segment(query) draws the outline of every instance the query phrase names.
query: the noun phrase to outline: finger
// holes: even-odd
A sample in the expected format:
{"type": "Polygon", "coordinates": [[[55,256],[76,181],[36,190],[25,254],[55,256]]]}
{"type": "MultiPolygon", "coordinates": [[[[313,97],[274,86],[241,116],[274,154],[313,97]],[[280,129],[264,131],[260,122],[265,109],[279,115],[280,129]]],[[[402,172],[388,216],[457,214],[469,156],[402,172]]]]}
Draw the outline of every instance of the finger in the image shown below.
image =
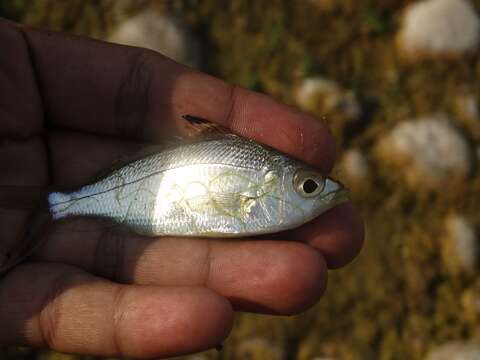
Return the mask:
{"type": "Polygon", "coordinates": [[[237,310],[281,314],[294,314],[305,310],[317,302],[326,287],[327,273],[325,261],[320,253],[311,247],[298,242],[241,240],[211,240],[195,238],[181,238],[167,237],[154,239],[122,234],[117,231],[100,230],[98,223],[84,220],[57,225],[56,231],[51,233],[45,246],[35,255],[35,259],[46,261],[68,263],[118,282],[148,285],[177,286],[203,286],[208,287],[229,299],[237,310]]]}
{"type": "Polygon", "coordinates": [[[127,141],[93,134],[82,134],[77,132],[67,131],[51,131],[47,136],[47,143],[50,150],[50,159],[51,179],[52,185],[64,188],[76,188],[86,184],[98,177],[99,173],[106,172],[117,163],[125,160],[133,156],[141,150],[141,145],[137,143],[127,141]]]}
{"type": "Polygon", "coordinates": [[[300,239],[317,249],[324,255],[329,268],[338,268],[344,266],[353,260],[357,256],[361,249],[364,241],[364,227],[363,222],[358,212],[351,203],[347,203],[330,210],[321,216],[299,228],[295,229],[284,235],[287,238],[296,239],[300,239]]]}
{"type": "Polygon", "coordinates": [[[14,28],[14,24],[0,19],[0,53],[9,55],[0,57],[0,117],[1,121],[0,128],[0,137],[7,138],[23,139],[39,133],[42,127],[43,111],[39,94],[29,56],[29,50],[21,33],[14,28]]]}
{"type": "MultiPolygon", "coordinates": [[[[46,158],[46,150],[44,145],[40,138],[35,135],[27,139],[18,140],[0,139],[0,187],[7,186],[43,186],[47,183],[46,158]]],[[[18,204],[17,197],[21,198],[21,193],[12,195],[12,197],[7,200],[2,193],[2,207],[0,209],[0,256],[2,254],[10,259],[4,263],[0,262],[0,270],[3,266],[8,267],[22,257],[26,255],[24,251],[34,245],[31,240],[37,240],[26,237],[25,227],[32,224],[31,214],[22,210],[17,210],[22,207],[18,204]]],[[[21,192],[20,187],[16,192],[21,192]]]]}
{"type": "Polygon", "coordinates": [[[2,323],[0,330],[0,343],[39,347],[47,346],[60,352],[90,354],[105,357],[115,356],[145,358],[175,356],[210,348],[222,342],[230,330],[233,316],[229,302],[208,289],[192,288],[168,288],[119,285],[97,278],[73,267],[56,264],[29,263],[15,269],[0,283],[0,316],[2,323]]]}
{"type": "Polygon", "coordinates": [[[34,64],[41,86],[45,109],[49,119],[60,126],[78,130],[93,131],[103,134],[157,140],[185,114],[196,115],[227,126],[239,134],[269,145],[328,171],[333,163],[335,147],[333,139],[325,124],[265,96],[237,87],[233,87],[220,80],[193,70],[150,50],[121,46],[63,34],[24,29],[26,39],[32,53],[34,64]]]}
{"type": "MultiPolygon", "coordinates": [[[[44,170],[43,166],[46,162],[46,153],[40,137],[35,135],[39,134],[42,126],[42,115],[43,111],[30,62],[28,48],[23,40],[22,34],[15,30],[11,22],[0,21],[0,53],[9,55],[0,57],[0,185],[43,185],[47,180],[47,175],[44,170]]],[[[13,261],[19,257],[22,246],[14,246],[24,234],[21,230],[28,219],[28,214],[17,210],[6,209],[9,204],[4,203],[0,213],[0,257],[13,261]]],[[[0,262],[0,269],[11,262],[0,262]]],[[[16,204],[11,204],[11,208],[15,208],[16,204]]]]}

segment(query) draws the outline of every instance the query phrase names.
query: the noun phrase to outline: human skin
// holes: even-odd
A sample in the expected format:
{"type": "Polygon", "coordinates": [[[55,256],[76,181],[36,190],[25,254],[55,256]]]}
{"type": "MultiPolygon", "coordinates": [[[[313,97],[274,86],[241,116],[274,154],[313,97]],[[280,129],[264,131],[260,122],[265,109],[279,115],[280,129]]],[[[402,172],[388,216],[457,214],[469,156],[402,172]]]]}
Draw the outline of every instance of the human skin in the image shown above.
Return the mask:
{"type": "MultiPolygon", "coordinates": [[[[222,343],[231,330],[235,311],[290,315],[299,313],[316,304],[326,287],[328,269],[344,266],[358,254],[364,239],[363,224],[354,207],[347,202],[298,229],[258,239],[148,238],[116,233],[95,222],[83,220],[50,226],[41,246],[30,259],[15,267],[0,280],[0,344],[45,347],[68,353],[145,358],[174,356],[204,350],[222,343]]],[[[0,184],[73,188],[84,183],[119,159],[136,151],[140,142],[162,142],[175,129],[181,132],[181,115],[191,114],[220,124],[243,136],[265,143],[327,172],[332,168],[335,158],[335,143],[325,124],[261,94],[255,93],[191,69],[149,50],[115,45],[75,36],[31,29],[0,18],[0,184]]],[[[12,252],[29,221],[28,213],[22,211],[0,209],[0,254],[12,252]]]]}

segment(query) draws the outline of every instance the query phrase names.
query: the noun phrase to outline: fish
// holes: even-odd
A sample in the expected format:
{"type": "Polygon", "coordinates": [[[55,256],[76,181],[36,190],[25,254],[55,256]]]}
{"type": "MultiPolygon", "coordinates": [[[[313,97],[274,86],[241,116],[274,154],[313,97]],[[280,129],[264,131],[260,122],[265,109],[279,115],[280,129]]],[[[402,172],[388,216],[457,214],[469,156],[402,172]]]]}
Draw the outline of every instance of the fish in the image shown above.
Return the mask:
{"type": "Polygon", "coordinates": [[[348,191],[343,185],[306,164],[265,145],[226,131],[204,119],[192,116],[184,116],[190,125],[208,129],[208,136],[202,136],[200,140],[176,146],[144,156],[114,170],[100,180],[68,192],[51,192],[48,196],[48,209],[54,221],[77,216],[101,218],[120,224],[138,234],[150,236],[240,237],[273,233],[295,228],[310,221],[331,208],[348,200],[348,191]]]}
{"type": "Polygon", "coordinates": [[[21,192],[17,187],[0,186],[0,207],[36,210],[33,214],[31,226],[27,228],[23,238],[18,241],[19,246],[0,262],[0,276],[25,259],[42,244],[38,240],[52,222],[83,217],[102,219],[136,234],[147,236],[164,236],[233,238],[274,233],[299,227],[349,199],[349,191],[344,185],[301,161],[268,146],[232,133],[228,130],[199,117],[187,115],[183,118],[196,135],[193,140],[185,141],[166,147],[152,149],[120,163],[95,180],[76,189],[65,191],[22,187],[21,192]]]}

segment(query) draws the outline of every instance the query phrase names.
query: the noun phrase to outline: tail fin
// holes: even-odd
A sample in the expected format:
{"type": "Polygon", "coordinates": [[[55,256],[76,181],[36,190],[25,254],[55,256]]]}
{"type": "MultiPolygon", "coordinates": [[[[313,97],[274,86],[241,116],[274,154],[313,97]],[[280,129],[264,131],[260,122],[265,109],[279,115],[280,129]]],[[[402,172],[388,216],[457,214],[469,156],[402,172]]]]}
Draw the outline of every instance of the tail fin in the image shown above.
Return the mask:
{"type": "Polygon", "coordinates": [[[49,205],[49,211],[53,219],[56,220],[69,215],[67,209],[71,206],[73,201],[72,197],[69,193],[57,192],[50,192],[47,197],[48,207],[49,205]]]}

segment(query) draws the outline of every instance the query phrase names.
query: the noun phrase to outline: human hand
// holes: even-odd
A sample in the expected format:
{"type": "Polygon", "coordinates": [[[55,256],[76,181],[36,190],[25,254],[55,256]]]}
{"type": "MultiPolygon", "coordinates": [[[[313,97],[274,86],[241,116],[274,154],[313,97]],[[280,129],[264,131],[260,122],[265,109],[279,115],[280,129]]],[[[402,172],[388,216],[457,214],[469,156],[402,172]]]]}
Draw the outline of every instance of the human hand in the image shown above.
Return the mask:
{"type": "MultiPolygon", "coordinates": [[[[0,344],[47,347],[63,352],[101,356],[164,357],[199,351],[220,344],[230,331],[235,311],[283,314],[293,314],[303,311],[318,301],[326,286],[327,269],[345,265],[357,254],[363,241],[363,224],[351,204],[343,204],[299,229],[261,239],[220,239],[150,238],[126,236],[107,231],[96,223],[78,220],[87,231],[74,231],[65,224],[53,226],[41,248],[27,261],[11,270],[0,282],[0,344]]],[[[137,148],[135,141],[160,141],[185,113],[202,117],[230,128],[235,132],[286,152],[328,172],[334,163],[334,142],[325,125],[267,97],[226,83],[178,64],[156,53],[142,49],[113,45],[84,38],[23,28],[11,22],[0,21],[0,177],[1,184],[72,187],[83,184],[98,172],[137,148]]],[[[0,255],[12,249],[28,223],[27,214],[17,211],[0,209],[0,255]]]]}

